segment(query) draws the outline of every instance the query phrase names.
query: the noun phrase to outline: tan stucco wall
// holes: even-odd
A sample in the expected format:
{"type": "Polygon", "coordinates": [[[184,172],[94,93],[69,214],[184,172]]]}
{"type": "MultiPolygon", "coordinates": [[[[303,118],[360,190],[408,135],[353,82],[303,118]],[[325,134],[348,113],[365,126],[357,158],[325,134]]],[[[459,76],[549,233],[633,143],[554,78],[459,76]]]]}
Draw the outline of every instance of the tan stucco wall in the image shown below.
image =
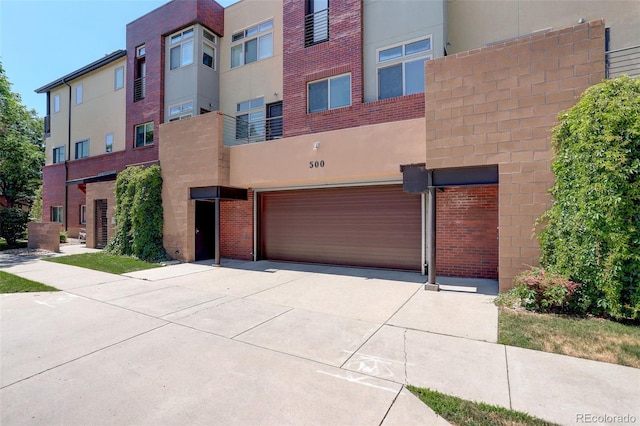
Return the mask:
{"type": "Polygon", "coordinates": [[[221,38],[220,73],[220,110],[231,115],[236,115],[236,103],[264,96],[264,104],[276,102],[282,99],[282,78],[283,74],[282,39],[283,32],[282,21],[282,2],[269,0],[243,0],[225,8],[225,37],[221,38]],[[273,56],[259,61],[232,69],[230,68],[231,40],[233,33],[269,19],[273,19],[273,56]]]}
{"type": "Polygon", "coordinates": [[[87,184],[86,189],[86,248],[95,248],[95,200],[107,199],[107,235],[108,241],[113,236],[114,228],[113,218],[115,214],[115,207],[116,203],[115,196],[115,181],[100,182],[87,184]]]}
{"type": "Polygon", "coordinates": [[[537,240],[532,235],[535,221],[550,206],[551,198],[548,189],[552,186],[554,177],[551,171],[551,130],[557,123],[558,113],[572,107],[586,88],[604,79],[604,22],[600,20],[584,24],[429,61],[426,66],[425,114],[426,118],[427,168],[437,169],[470,166],[497,165],[499,173],[499,269],[500,291],[513,287],[513,277],[530,266],[536,266],[540,254],[537,240]]]}
{"type": "Polygon", "coordinates": [[[115,68],[125,67],[124,73],[126,77],[126,58],[123,57],[97,70],[69,82],[72,90],[71,97],[71,148],[68,147],[68,130],[69,90],[68,86],[62,86],[51,91],[50,101],[51,121],[51,137],[46,139],[46,164],[52,164],[52,156],[53,148],[65,145],[66,159],[75,159],[75,143],[86,139],[90,140],[89,156],[93,156],[105,154],[105,137],[107,133],[114,133],[113,151],[125,150],[126,80],[123,88],[114,91],[115,68]],[[76,87],[82,83],[83,88],[83,103],[75,105],[76,95],[76,87]],[[55,93],[60,95],[60,112],[54,114],[53,105],[55,93]]]}
{"type": "Polygon", "coordinates": [[[190,187],[229,185],[229,148],[222,147],[222,135],[221,114],[211,113],[169,123],[165,123],[160,126],[159,158],[163,182],[162,196],[164,213],[163,240],[165,249],[170,256],[185,261],[195,261],[195,201],[190,200],[190,187]]]}
{"type": "Polygon", "coordinates": [[[414,119],[292,137],[272,141],[232,147],[231,152],[230,182],[231,186],[258,188],[356,182],[369,182],[379,180],[402,180],[402,175],[399,169],[400,164],[424,162],[426,151],[424,143],[425,137],[424,119],[414,119]],[[324,161],[324,167],[310,167],[310,162],[324,161]],[[318,150],[313,149],[315,141],[319,143],[318,150]]]}
{"type": "Polygon", "coordinates": [[[611,50],[640,44],[640,0],[605,0],[601,1],[583,0],[448,0],[449,25],[448,30],[448,40],[450,44],[447,48],[448,53],[456,53],[485,46],[485,44],[514,37],[550,27],[554,30],[575,25],[581,17],[587,22],[604,18],[607,26],[611,28],[611,50]]]}

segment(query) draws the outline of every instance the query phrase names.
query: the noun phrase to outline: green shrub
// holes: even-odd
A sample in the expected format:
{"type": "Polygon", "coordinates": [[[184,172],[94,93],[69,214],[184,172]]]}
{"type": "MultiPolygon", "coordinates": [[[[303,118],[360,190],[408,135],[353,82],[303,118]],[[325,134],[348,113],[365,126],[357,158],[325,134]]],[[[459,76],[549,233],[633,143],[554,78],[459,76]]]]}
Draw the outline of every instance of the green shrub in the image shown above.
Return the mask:
{"type": "Polygon", "coordinates": [[[116,224],[113,237],[108,243],[105,251],[112,254],[133,256],[146,261],[153,262],[168,259],[162,243],[163,213],[161,193],[162,189],[162,181],[159,166],[155,165],[145,168],[138,166],[130,167],[119,173],[115,187],[116,201],[115,212],[116,224]]]}
{"type": "Polygon", "coordinates": [[[15,247],[17,244],[17,240],[24,238],[26,234],[27,224],[29,220],[29,214],[18,208],[0,208],[0,237],[5,239],[9,247],[15,247]]]}
{"type": "Polygon", "coordinates": [[[62,230],[61,232],[60,230],[60,236],[59,234],[60,239],[60,243],[66,243],[68,239],[68,235],[67,231],[62,230]]]}
{"type": "Polygon", "coordinates": [[[539,235],[541,246],[541,265],[583,284],[579,292],[580,304],[590,312],[599,315],[605,314],[619,319],[625,318],[640,319],[640,108],[640,80],[623,77],[605,81],[588,89],[574,107],[559,116],[560,123],[554,130],[553,144],[555,156],[552,166],[555,182],[551,191],[554,198],[552,206],[540,219],[539,223],[544,226],[539,235]]]}
{"type": "Polygon", "coordinates": [[[562,313],[577,313],[581,311],[579,301],[580,285],[559,274],[548,271],[542,268],[533,268],[520,274],[514,280],[515,287],[508,293],[501,295],[497,303],[511,307],[520,306],[532,311],[562,313]]]}

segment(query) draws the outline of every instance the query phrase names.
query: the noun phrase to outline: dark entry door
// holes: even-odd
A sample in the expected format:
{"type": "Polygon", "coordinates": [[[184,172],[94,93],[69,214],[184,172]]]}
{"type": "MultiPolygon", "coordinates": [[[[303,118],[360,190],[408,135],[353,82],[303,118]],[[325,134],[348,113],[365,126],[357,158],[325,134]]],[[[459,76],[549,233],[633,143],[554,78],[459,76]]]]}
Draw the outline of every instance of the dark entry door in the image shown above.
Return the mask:
{"type": "Polygon", "coordinates": [[[215,202],[211,201],[196,201],[195,234],[195,256],[197,261],[211,259],[215,258],[215,202]]]}
{"type": "Polygon", "coordinates": [[[95,234],[95,248],[101,249],[105,247],[107,243],[107,199],[101,199],[99,200],[95,200],[95,214],[94,218],[95,234]]]}
{"type": "Polygon", "coordinates": [[[283,122],[282,118],[283,112],[282,102],[275,102],[267,105],[266,109],[267,109],[266,136],[267,140],[271,140],[281,138],[283,134],[283,122]]]}

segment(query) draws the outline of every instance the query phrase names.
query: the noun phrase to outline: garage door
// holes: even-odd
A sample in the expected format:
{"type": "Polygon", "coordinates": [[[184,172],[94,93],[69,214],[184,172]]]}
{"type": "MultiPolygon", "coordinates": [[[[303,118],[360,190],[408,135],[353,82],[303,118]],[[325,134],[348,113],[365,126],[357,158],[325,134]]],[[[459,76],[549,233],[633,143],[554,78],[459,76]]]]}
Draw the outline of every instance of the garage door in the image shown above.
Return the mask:
{"type": "Polygon", "coordinates": [[[421,234],[420,195],[403,193],[401,186],[374,186],[370,187],[358,187],[269,192],[260,194],[260,237],[261,257],[265,259],[412,270],[420,270],[421,234]]]}

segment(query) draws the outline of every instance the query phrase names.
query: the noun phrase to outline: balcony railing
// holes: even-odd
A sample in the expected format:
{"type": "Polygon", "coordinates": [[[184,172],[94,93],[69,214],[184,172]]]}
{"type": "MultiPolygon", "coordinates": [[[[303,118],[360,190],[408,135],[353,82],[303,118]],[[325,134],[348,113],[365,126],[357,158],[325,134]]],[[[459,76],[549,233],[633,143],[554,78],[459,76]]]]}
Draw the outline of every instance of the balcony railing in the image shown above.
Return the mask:
{"type": "Polygon", "coordinates": [[[134,102],[135,102],[139,101],[145,98],[146,92],[146,81],[145,77],[140,77],[142,78],[135,79],[134,82],[134,102]]]}
{"type": "Polygon", "coordinates": [[[241,118],[223,114],[223,137],[225,146],[234,146],[260,142],[282,138],[283,132],[283,121],[282,117],[276,117],[259,120],[248,121],[241,118]]]}
{"type": "Polygon", "coordinates": [[[640,45],[633,46],[609,51],[606,54],[606,78],[614,78],[625,74],[631,77],[640,77],[640,45]]]}
{"type": "Polygon", "coordinates": [[[329,9],[325,9],[312,13],[305,16],[305,47],[324,42],[329,39],[329,9]]]}

